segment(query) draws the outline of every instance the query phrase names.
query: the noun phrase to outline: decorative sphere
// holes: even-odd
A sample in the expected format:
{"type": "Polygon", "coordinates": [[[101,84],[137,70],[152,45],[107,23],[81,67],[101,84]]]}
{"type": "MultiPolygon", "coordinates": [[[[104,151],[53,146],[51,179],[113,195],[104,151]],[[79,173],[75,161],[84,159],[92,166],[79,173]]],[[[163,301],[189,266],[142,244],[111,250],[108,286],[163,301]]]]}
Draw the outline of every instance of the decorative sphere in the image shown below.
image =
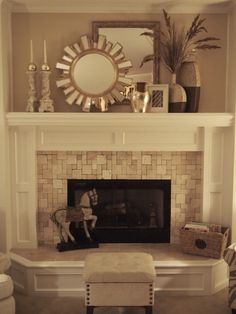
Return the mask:
{"type": "Polygon", "coordinates": [[[37,68],[36,64],[32,63],[31,62],[28,66],[28,71],[36,71],[37,69],[37,68]]]}
{"type": "Polygon", "coordinates": [[[45,64],[42,64],[41,70],[44,71],[50,71],[50,68],[48,64],[44,63],[45,64]]]}

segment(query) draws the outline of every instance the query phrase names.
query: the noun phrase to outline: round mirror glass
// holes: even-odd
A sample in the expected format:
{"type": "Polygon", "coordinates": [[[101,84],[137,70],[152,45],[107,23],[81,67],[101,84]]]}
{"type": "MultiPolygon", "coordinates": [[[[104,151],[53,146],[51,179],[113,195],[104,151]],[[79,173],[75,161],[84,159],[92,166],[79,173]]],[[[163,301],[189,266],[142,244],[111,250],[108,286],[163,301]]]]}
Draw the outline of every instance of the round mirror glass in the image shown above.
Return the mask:
{"type": "Polygon", "coordinates": [[[117,79],[117,71],[112,60],[108,57],[102,54],[96,53],[89,53],[74,61],[74,66],[71,74],[74,81],[76,85],[83,93],[88,94],[95,96],[99,96],[102,95],[114,85],[117,79]]]}
{"type": "Polygon", "coordinates": [[[98,36],[98,40],[94,42],[85,35],[82,35],[79,42],[64,48],[64,54],[62,57],[62,61],[56,64],[56,68],[62,71],[60,77],[56,82],[58,88],[63,88],[67,103],[71,105],[75,104],[81,106],[82,106],[82,111],[89,112],[91,106],[95,106],[102,111],[107,111],[108,105],[117,101],[121,102],[124,98],[125,87],[132,85],[132,79],[127,77],[128,70],[132,67],[132,63],[128,60],[126,60],[122,49],[124,48],[117,42],[114,44],[106,40],[106,37],[102,35],[98,36]]]}

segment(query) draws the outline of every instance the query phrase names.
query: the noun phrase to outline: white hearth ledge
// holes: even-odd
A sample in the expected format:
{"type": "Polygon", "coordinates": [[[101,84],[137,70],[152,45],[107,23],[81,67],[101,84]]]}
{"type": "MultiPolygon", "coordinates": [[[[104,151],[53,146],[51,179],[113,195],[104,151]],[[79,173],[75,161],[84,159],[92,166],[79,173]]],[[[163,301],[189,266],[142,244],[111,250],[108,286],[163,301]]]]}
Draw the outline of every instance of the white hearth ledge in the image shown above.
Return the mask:
{"type": "Polygon", "coordinates": [[[59,126],[57,125],[66,126],[86,126],[90,125],[95,126],[135,126],[146,126],[153,127],[151,126],[180,127],[230,127],[233,123],[233,115],[229,113],[155,113],[141,113],[143,114],[135,113],[37,113],[11,112],[6,115],[7,122],[9,126],[16,126],[20,125],[29,126],[59,126]]]}
{"type": "MultiPolygon", "coordinates": [[[[27,295],[44,296],[68,296],[73,297],[84,296],[85,287],[83,277],[84,265],[84,261],[31,261],[17,254],[10,253],[11,263],[12,261],[11,273],[15,286],[16,290],[27,295]]],[[[160,295],[175,295],[196,296],[211,295],[228,286],[228,282],[227,265],[222,258],[218,260],[207,258],[204,260],[182,260],[154,261],[154,265],[156,272],[155,290],[160,295]]]]}

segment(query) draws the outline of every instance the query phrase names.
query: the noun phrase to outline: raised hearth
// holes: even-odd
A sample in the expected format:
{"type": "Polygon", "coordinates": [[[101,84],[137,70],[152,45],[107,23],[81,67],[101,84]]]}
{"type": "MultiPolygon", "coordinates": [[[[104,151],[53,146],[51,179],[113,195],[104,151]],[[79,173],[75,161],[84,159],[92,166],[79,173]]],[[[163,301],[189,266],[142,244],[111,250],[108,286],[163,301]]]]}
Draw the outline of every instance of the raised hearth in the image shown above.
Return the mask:
{"type": "Polygon", "coordinates": [[[14,280],[16,289],[28,295],[51,296],[83,296],[85,289],[83,278],[84,259],[88,253],[95,252],[146,252],[153,256],[157,279],[155,283],[155,291],[158,291],[158,295],[211,295],[224,288],[228,285],[227,265],[223,260],[213,259],[192,255],[182,253],[178,245],[170,244],[137,244],[117,243],[115,244],[100,244],[99,249],[90,249],[62,252],[57,252],[56,247],[40,247],[37,249],[14,249],[10,254],[12,264],[11,273],[14,280]]]}

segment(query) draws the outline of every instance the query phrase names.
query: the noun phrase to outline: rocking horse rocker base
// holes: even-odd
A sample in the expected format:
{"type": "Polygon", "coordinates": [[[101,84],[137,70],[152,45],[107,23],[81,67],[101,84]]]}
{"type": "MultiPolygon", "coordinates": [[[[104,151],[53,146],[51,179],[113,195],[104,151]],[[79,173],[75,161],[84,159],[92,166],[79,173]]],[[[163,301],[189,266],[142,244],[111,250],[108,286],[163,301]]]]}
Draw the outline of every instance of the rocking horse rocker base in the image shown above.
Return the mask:
{"type": "Polygon", "coordinates": [[[73,241],[62,241],[56,245],[59,252],[65,251],[83,249],[97,248],[99,247],[99,243],[94,239],[96,239],[96,235],[93,229],[88,228],[90,237],[88,238],[84,229],[84,225],[81,221],[80,223],[76,222],[71,222],[69,226],[69,230],[74,239],[73,241]]]}
{"type": "Polygon", "coordinates": [[[85,249],[94,248],[98,248],[99,246],[99,244],[95,241],[89,242],[90,241],[86,242],[79,242],[81,243],[73,242],[62,242],[58,243],[56,247],[59,252],[74,250],[85,249]]]}

